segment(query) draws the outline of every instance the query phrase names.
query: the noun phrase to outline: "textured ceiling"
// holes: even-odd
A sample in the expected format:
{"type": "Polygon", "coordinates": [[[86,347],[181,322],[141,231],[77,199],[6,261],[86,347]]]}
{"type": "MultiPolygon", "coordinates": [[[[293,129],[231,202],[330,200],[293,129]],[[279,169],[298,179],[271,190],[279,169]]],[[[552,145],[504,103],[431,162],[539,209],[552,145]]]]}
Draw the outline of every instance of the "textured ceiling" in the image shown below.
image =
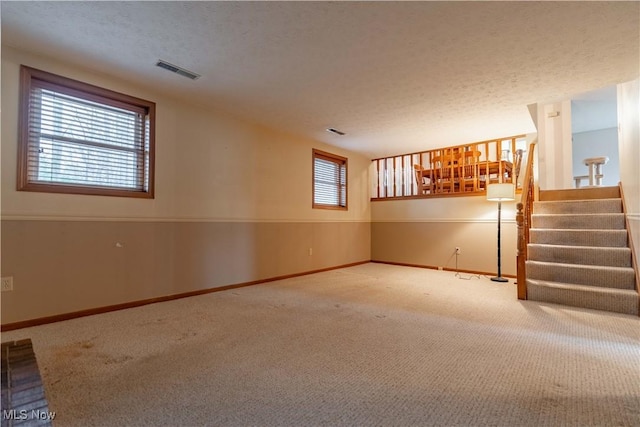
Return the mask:
{"type": "Polygon", "coordinates": [[[2,43],[104,72],[148,87],[161,88],[169,93],[268,125],[376,157],[535,131],[526,106],[531,103],[567,99],[571,96],[636,78],[640,73],[640,3],[634,2],[18,2],[1,1],[2,43]],[[194,82],[153,66],[159,58],[203,75],[194,82]],[[342,137],[324,131],[329,126],[347,133],[342,137]]]}

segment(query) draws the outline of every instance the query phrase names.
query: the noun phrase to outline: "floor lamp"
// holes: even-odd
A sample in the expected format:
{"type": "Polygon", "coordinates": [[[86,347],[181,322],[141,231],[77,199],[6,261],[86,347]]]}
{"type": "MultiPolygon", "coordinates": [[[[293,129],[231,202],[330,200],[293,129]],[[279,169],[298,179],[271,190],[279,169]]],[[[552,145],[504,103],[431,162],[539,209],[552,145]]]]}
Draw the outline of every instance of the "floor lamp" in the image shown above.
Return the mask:
{"type": "Polygon", "coordinates": [[[495,184],[489,184],[487,188],[487,201],[497,201],[498,203],[497,240],[497,276],[491,278],[492,281],[501,282],[508,282],[508,279],[502,277],[501,274],[501,201],[511,201],[515,199],[515,188],[513,184],[509,183],[497,183],[495,184]]]}

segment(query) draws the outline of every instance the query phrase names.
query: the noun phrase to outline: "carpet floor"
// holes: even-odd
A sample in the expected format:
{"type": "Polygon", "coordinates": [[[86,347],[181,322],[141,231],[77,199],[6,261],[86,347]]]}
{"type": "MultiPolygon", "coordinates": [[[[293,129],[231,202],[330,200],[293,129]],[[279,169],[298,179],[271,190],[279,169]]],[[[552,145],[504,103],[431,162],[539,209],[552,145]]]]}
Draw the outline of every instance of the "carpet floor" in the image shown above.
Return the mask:
{"type": "Polygon", "coordinates": [[[463,274],[463,280],[448,272],[370,263],[331,271],[3,333],[2,342],[31,337],[51,410],[56,412],[54,426],[200,426],[446,426],[465,425],[522,426],[640,426],[640,317],[517,300],[514,282],[505,284],[463,274]]]}

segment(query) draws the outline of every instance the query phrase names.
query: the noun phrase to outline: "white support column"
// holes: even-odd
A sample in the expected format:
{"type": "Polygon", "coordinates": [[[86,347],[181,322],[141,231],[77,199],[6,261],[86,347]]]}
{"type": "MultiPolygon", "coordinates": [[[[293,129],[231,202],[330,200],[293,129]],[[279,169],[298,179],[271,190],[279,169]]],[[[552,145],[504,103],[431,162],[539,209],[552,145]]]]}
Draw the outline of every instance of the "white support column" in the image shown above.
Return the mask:
{"type": "Polygon", "coordinates": [[[573,187],[571,118],[571,104],[569,100],[559,102],[539,105],[537,110],[538,118],[539,176],[540,189],[546,190],[557,189],[567,189],[573,187]]]}

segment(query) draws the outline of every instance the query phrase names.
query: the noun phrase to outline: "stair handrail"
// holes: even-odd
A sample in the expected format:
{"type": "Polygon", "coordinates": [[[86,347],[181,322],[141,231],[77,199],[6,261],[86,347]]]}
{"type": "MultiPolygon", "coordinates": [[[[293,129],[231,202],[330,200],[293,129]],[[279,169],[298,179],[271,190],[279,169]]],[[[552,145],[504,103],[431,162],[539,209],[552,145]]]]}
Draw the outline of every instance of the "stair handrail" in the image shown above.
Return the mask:
{"type": "MultiPolygon", "coordinates": [[[[618,186],[619,188],[620,196],[622,204],[622,209],[625,219],[625,227],[627,231],[628,246],[631,252],[631,266],[634,270],[635,274],[635,290],[640,293],[640,266],[638,262],[638,255],[636,254],[634,241],[633,240],[633,233],[631,232],[632,228],[629,222],[628,211],[626,203],[626,199],[623,190],[622,182],[619,182],[618,186]]],[[[640,317],[640,309],[638,314],[640,317]]]]}
{"type": "Polygon", "coordinates": [[[531,217],[533,208],[533,204],[535,197],[534,175],[533,171],[535,147],[537,143],[537,138],[530,144],[524,178],[522,184],[521,200],[517,205],[516,221],[517,225],[517,293],[518,299],[527,300],[526,270],[527,250],[527,246],[529,242],[529,232],[531,225],[531,217]]]}

